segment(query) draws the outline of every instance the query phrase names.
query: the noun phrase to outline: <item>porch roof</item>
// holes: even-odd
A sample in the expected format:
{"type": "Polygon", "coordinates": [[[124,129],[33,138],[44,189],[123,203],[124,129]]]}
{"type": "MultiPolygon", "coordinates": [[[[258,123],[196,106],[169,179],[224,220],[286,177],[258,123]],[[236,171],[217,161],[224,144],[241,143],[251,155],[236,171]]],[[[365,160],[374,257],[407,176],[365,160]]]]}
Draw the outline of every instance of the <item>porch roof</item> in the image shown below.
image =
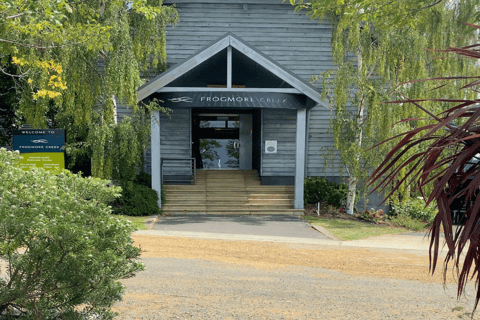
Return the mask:
{"type": "MultiPolygon", "coordinates": [[[[249,107],[280,108],[281,104],[269,103],[263,103],[259,101],[288,101],[290,108],[311,108],[317,105],[321,105],[328,108],[328,103],[321,98],[321,93],[316,88],[247,43],[237,36],[231,33],[227,33],[188,58],[183,62],[171,68],[149,81],[138,89],[138,100],[142,101],[152,95],[159,95],[168,97],[179,106],[192,101],[185,98],[196,97],[218,95],[218,107],[230,107],[221,101],[222,97],[238,97],[238,93],[245,98],[251,97],[248,101],[257,103],[250,103],[249,107]],[[232,83],[232,70],[236,66],[232,66],[232,53],[245,63],[261,67],[256,69],[251,67],[270,80],[273,85],[269,87],[262,86],[236,87],[232,83]],[[210,63],[217,64],[225,64],[219,72],[225,71],[225,86],[221,87],[205,86],[206,79],[198,79],[198,75],[202,78],[205,73],[196,74],[195,80],[203,81],[203,85],[191,85],[192,81],[186,84],[177,85],[189,73],[210,63]],[[190,97],[184,97],[184,93],[190,93],[190,97]],[[223,55],[222,51],[226,51],[227,55],[223,55]],[[291,100],[295,102],[290,104],[291,100]]],[[[211,101],[204,97],[202,102],[211,101]]],[[[210,68],[208,73],[214,72],[210,68]]]]}

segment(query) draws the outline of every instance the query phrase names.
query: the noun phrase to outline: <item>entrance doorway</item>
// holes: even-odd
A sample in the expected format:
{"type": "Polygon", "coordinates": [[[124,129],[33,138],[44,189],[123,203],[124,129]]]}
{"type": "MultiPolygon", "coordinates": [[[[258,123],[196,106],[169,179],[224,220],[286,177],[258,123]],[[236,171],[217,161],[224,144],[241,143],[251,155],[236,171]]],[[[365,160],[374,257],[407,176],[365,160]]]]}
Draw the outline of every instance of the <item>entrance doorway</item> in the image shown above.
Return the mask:
{"type": "Polygon", "coordinates": [[[197,169],[204,169],[233,170],[237,169],[248,170],[252,169],[252,114],[210,113],[194,113],[192,116],[192,154],[196,161],[196,165],[197,169]]]}

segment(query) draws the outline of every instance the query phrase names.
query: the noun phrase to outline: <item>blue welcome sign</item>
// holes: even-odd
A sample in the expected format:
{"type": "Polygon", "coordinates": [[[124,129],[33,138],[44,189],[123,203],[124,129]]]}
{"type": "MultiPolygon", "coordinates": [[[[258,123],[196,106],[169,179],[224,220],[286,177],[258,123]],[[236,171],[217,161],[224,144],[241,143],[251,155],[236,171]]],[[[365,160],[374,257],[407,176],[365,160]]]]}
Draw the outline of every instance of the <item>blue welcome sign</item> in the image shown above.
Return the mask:
{"type": "Polygon", "coordinates": [[[47,170],[57,171],[65,168],[64,146],[65,146],[65,129],[42,129],[38,130],[26,129],[13,131],[13,144],[14,150],[18,150],[21,154],[21,160],[18,165],[20,168],[27,170],[33,167],[41,167],[47,170]]]}
{"type": "Polygon", "coordinates": [[[32,130],[28,130],[24,129],[22,130],[17,130],[13,131],[14,139],[13,144],[14,150],[17,150],[22,153],[39,152],[62,152],[65,144],[65,129],[32,130]]]}

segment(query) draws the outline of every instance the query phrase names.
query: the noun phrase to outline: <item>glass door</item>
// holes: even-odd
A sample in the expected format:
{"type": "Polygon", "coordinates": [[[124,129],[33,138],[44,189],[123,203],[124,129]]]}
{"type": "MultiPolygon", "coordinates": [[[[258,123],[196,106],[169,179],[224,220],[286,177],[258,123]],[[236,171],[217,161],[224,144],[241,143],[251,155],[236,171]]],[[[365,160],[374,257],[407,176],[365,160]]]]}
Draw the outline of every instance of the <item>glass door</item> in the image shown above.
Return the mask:
{"type": "Polygon", "coordinates": [[[196,159],[197,165],[197,169],[239,169],[240,160],[239,135],[239,115],[235,114],[195,114],[193,118],[192,145],[192,152],[196,159]]]}
{"type": "Polygon", "coordinates": [[[202,167],[206,169],[239,169],[239,144],[238,139],[200,139],[200,151],[202,163],[202,167]]]}

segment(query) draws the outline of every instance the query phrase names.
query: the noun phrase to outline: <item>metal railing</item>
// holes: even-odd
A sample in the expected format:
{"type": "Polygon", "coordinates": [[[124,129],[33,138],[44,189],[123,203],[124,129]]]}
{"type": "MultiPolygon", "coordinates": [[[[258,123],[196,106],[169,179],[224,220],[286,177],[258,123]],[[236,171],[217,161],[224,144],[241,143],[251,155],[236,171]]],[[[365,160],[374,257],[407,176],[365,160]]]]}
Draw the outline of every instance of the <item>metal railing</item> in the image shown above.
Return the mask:
{"type": "Polygon", "coordinates": [[[196,185],[196,158],[161,158],[160,168],[161,176],[161,184],[191,184],[196,185]]]}

